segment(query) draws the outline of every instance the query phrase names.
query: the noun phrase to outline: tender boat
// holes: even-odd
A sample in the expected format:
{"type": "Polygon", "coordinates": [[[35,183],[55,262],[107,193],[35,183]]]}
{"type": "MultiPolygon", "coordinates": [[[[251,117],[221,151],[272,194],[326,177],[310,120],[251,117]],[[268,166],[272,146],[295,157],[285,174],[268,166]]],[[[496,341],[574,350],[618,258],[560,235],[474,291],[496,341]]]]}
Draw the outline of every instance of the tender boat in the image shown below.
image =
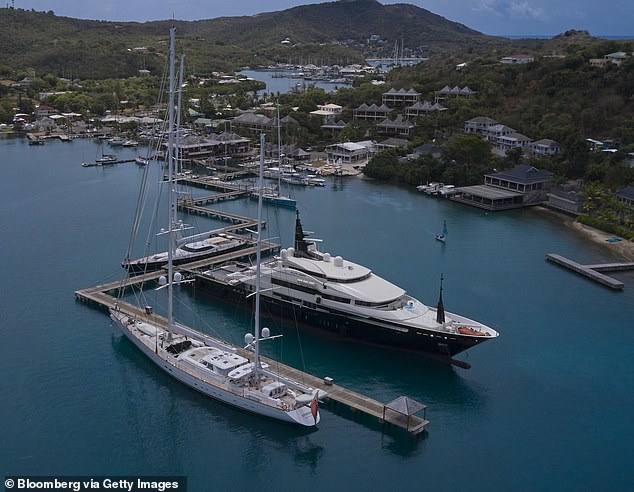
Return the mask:
{"type": "MultiPolygon", "coordinates": [[[[200,235],[186,238],[179,241],[191,241],[185,243],[173,251],[173,264],[178,265],[184,263],[203,259],[237,250],[244,247],[248,244],[245,240],[229,236],[222,233],[217,234],[209,233],[205,233],[200,235]]],[[[157,270],[164,267],[168,262],[168,252],[166,251],[133,260],[124,260],[121,266],[132,273],[143,273],[157,270]]],[[[184,229],[183,224],[178,224],[178,230],[184,229]]]]}

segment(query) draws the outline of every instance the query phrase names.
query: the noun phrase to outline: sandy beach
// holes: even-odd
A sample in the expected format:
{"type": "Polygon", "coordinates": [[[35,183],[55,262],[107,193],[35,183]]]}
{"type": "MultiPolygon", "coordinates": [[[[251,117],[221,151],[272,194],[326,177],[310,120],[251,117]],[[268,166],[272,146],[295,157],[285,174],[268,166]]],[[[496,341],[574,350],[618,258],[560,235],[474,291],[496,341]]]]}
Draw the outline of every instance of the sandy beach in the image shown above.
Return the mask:
{"type": "Polygon", "coordinates": [[[628,261],[634,261],[634,242],[621,238],[621,241],[613,242],[607,240],[619,237],[614,235],[577,222],[575,218],[544,207],[538,207],[545,212],[554,214],[562,218],[566,226],[576,231],[597,244],[601,244],[608,250],[628,261]]]}

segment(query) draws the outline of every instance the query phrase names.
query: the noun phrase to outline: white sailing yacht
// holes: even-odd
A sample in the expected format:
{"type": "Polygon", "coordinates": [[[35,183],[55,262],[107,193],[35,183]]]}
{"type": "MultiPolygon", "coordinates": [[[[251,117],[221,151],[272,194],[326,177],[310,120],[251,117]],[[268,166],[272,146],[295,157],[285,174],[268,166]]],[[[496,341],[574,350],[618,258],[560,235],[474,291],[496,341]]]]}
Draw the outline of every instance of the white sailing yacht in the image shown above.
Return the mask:
{"type": "MultiPolygon", "coordinates": [[[[171,28],[170,34],[169,129],[168,162],[169,214],[169,238],[167,276],[158,281],[168,292],[167,323],[155,315],[149,306],[143,310],[128,307],[122,302],[118,302],[110,311],[110,316],[126,336],[153,362],[171,376],[203,394],[243,410],[280,420],[304,426],[316,426],[320,419],[317,400],[325,393],[275,373],[260,358],[260,343],[271,338],[268,328],[259,329],[260,299],[259,284],[255,294],[256,313],[254,333],[246,333],[245,338],[246,346],[244,350],[230,346],[221,341],[176,322],[173,313],[173,298],[175,286],[184,281],[180,273],[174,271],[173,258],[176,244],[175,235],[177,229],[174,164],[176,157],[174,114],[174,46],[175,28],[171,28]]],[[[260,193],[258,205],[258,236],[256,258],[259,266],[261,257],[261,232],[262,198],[260,193]]],[[[260,184],[261,190],[264,156],[264,135],[261,139],[260,184]]]]}
{"type": "Polygon", "coordinates": [[[258,196],[260,190],[263,194],[263,201],[282,207],[296,209],[296,200],[289,196],[282,195],[281,186],[282,175],[285,174],[285,167],[282,163],[281,130],[281,126],[279,110],[279,102],[277,108],[277,119],[278,161],[278,165],[277,169],[269,168],[268,171],[269,173],[273,172],[275,174],[268,174],[272,177],[276,177],[278,181],[277,188],[263,188],[263,182],[261,182],[259,188],[251,195],[255,198],[259,197],[258,196]]]}

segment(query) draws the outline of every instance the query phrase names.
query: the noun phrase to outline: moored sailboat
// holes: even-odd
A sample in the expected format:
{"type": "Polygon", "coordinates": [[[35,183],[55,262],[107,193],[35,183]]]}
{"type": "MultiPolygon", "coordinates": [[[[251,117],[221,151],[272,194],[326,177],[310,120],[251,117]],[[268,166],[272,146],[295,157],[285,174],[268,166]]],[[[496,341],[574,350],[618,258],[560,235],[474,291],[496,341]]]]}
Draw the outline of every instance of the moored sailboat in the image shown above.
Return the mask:
{"type": "MultiPolygon", "coordinates": [[[[320,419],[318,399],[323,393],[272,371],[260,358],[260,343],[273,338],[267,328],[260,329],[259,311],[260,301],[259,287],[255,293],[256,314],[254,332],[245,334],[245,350],[233,347],[204,333],[189,328],[175,321],[173,310],[174,287],[186,281],[174,267],[175,233],[179,226],[176,219],[175,166],[176,155],[174,113],[174,27],[170,32],[169,130],[167,183],[169,206],[167,275],[160,280],[161,288],[167,288],[167,319],[164,323],[161,318],[155,315],[152,308],[130,309],[120,300],[110,311],[110,317],[119,327],[125,336],[130,340],[151,360],[173,378],[210,397],[243,410],[279,420],[310,427],[316,426],[320,419]]],[[[260,265],[261,248],[262,198],[260,194],[258,205],[257,260],[260,265]]],[[[261,140],[260,185],[262,181],[263,157],[263,136],[261,140]]]]}

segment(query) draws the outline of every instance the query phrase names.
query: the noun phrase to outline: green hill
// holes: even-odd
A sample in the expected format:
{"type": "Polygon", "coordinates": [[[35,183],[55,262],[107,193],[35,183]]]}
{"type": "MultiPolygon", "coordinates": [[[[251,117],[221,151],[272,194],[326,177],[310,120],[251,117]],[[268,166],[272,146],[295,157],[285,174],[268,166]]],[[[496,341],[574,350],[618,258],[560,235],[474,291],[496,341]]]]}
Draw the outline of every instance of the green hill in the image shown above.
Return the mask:
{"type": "Polygon", "coordinates": [[[202,72],[217,70],[234,70],[246,65],[264,65],[279,62],[301,62],[318,61],[326,64],[360,62],[367,56],[385,56],[391,54],[397,41],[406,47],[409,54],[432,56],[457,48],[473,50],[508,44],[508,40],[487,36],[420,8],[408,4],[383,5],[373,0],[342,0],[292,8],[287,10],[242,17],[228,17],[197,21],[113,22],[82,20],[57,16],[52,12],[47,13],[5,8],[0,9],[0,64],[18,70],[34,70],[39,75],[46,73],[82,78],[124,77],[134,75],[141,68],[156,72],[163,66],[168,28],[172,23],[176,24],[180,48],[188,55],[189,65],[202,72]],[[375,43],[367,43],[372,35],[380,40],[375,43]],[[288,45],[280,44],[286,37],[291,41],[288,45]],[[134,50],[143,47],[147,50],[134,50]]]}

